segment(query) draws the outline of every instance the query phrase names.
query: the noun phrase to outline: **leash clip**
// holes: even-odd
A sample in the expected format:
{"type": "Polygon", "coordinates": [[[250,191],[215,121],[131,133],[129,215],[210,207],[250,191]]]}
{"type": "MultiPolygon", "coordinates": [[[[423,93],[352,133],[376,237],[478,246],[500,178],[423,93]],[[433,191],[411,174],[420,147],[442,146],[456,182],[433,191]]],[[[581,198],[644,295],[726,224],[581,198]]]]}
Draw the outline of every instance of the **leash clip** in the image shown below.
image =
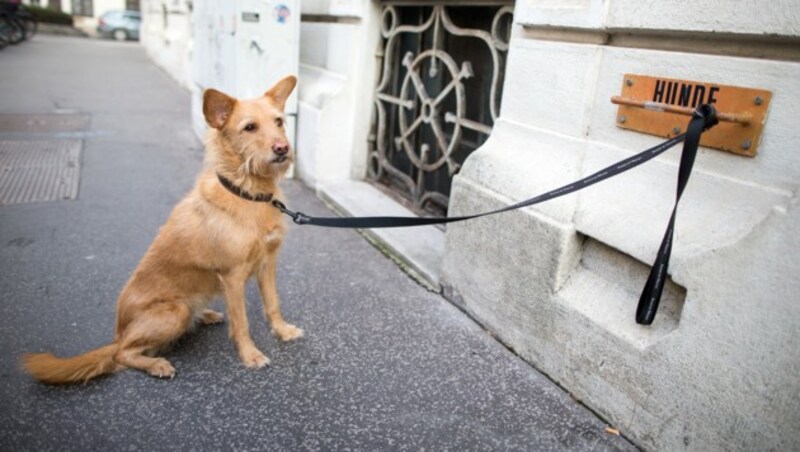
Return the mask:
{"type": "Polygon", "coordinates": [[[272,201],[272,205],[277,208],[283,213],[291,217],[294,223],[301,225],[306,224],[310,222],[310,217],[303,213],[298,211],[298,212],[293,211],[287,208],[285,204],[279,200],[275,199],[272,201]]]}
{"type": "Polygon", "coordinates": [[[293,216],[292,214],[293,222],[299,225],[301,225],[309,223],[310,219],[311,218],[301,212],[296,212],[295,212],[293,216]]]}

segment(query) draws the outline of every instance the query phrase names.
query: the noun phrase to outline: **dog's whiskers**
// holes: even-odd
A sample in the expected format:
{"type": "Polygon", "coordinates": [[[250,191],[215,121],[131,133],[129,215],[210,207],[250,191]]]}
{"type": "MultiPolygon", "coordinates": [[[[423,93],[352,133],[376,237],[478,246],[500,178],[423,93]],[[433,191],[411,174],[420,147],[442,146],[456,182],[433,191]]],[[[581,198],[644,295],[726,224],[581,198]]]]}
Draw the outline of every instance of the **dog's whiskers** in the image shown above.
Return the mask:
{"type": "Polygon", "coordinates": [[[244,166],[244,173],[247,174],[252,174],[252,170],[251,166],[252,162],[252,156],[250,156],[245,159],[244,166]]]}

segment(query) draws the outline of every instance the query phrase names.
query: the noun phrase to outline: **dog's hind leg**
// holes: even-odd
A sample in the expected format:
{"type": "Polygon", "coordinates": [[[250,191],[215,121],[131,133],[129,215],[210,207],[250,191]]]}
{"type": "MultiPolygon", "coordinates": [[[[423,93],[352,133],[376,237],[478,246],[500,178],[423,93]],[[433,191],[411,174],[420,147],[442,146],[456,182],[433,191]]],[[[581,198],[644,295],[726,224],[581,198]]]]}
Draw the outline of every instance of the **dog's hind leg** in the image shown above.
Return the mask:
{"type": "Polygon", "coordinates": [[[114,357],[115,362],[124,366],[141,370],[155,377],[168,378],[175,377],[175,368],[164,358],[147,356],[161,350],[177,339],[187,330],[191,323],[191,311],[186,304],[179,302],[163,302],[156,304],[137,314],[120,335],[119,342],[119,348],[114,357]]]}
{"type": "Polygon", "coordinates": [[[211,309],[204,309],[201,314],[199,318],[200,322],[205,325],[210,325],[222,323],[224,321],[224,317],[222,313],[216,311],[211,309]]]}

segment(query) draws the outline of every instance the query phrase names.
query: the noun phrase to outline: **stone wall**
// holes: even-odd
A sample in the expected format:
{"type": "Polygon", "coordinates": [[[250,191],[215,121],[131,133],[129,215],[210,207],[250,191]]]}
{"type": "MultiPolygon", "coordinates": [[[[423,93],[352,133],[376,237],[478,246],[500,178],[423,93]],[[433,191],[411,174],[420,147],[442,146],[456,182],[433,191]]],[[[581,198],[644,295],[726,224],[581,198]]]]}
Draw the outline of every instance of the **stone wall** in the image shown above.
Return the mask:
{"type": "Polygon", "coordinates": [[[680,207],[667,289],[653,326],[635,324],[635,307],[665,229],[674,200],[680,147],[634,170],[573,195],[516,212],[448,226],[442,278],[445,293],[523,357],[606,418],[641,447],[659,450],[735,450],[794,449],[800,445],[800,349],[794,345],[800,338],[800,259],[800,242],[794,232],[800,229],[797,194],[800,177],[800,129],[796,126],[800,115],[799,13],[794,1],[777,1],[762,9],[750,2],[593,0],[517,2],[501,114],[488,143],[470,156],[454,182],[450,216],[502,207],[579,178],[660,142],[660,138],[616,127],[617,106],[608,100],[620,92],[625,73],[703,81],[771,90],[773,97],[758,156],[749,158],[702,147],[680,207]]]}
{"type": "Polygon", "coordinates": [[[142,0],[141,4],[142,22],[140,33],[140,40],[152,60],[185,88],[191,89],[192,48],[193,44],[192,21],[191,9],[186,1],[142,0]]]}
{"type": "Polygon", "coordinates": [[[298,118],[298,131],[296,175],[313,189],[328,181],[349,180],[353,175],[357,180],[364,173],[366,164],[366,137],[369,125],[368,120],[372,105],[372,98],[366,94],[374,83],[373,61],[377,36],[376,29],[377,7],[365,0],[315,0],[301,2],[302,10],[298,118]]]}

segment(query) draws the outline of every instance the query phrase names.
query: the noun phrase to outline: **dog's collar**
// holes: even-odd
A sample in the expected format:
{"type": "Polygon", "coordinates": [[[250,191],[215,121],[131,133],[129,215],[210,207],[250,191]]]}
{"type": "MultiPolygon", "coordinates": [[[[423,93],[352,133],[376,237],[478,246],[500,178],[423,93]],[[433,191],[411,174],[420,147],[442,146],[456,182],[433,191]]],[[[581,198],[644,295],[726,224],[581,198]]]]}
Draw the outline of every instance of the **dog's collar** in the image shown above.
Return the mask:
{"type": "Polygon", "coordinates": [[[260,193],[253,195],[237,186],[231,181],[218,173],[217,175],[221,185],[233,194],[245,200],[257,202],[270,202],[273,198],[273,194],[269,193],[266,194],[260,193]]]}

